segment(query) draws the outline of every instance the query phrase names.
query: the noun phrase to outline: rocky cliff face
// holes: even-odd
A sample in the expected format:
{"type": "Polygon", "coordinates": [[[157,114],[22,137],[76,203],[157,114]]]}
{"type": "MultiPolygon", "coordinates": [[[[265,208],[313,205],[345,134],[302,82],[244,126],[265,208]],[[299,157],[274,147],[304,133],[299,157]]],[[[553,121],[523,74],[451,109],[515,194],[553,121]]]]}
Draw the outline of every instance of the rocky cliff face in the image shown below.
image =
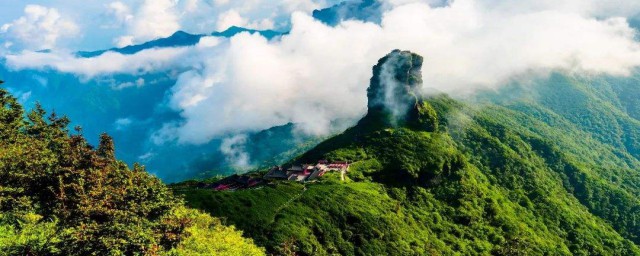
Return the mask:
{"type": "Polygon", "coordinates": [[[435,124],[430,124],[426,126],[417,123],[422,123],[426,120],[433,122],[435,117],[424,116],[434,114],[429,105],[422,100],[422,87],[423,83],[421,70],[423,62],[423,57],[417,54],[407,51],[394,50],[386,56],[379,60],[378,64],[373,67],[373,73],[367,93],[368,97],[368,118],[372,118],[386,125],[396,126],[405,124],[412,125],[416,125],[429,130],[435,130],[435,124]]]}

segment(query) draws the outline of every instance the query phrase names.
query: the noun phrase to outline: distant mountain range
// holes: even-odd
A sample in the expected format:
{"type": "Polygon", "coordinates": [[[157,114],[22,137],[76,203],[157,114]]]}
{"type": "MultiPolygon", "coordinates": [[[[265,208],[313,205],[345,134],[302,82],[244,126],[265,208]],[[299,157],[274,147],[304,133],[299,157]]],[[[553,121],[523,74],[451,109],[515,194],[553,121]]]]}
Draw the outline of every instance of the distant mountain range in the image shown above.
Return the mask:
{"type": "Polygon", "coordinates": [[[377,0],[363,0],[359,1],[347,1],[331,7],[313,11],[313,17],[329,25],[334,26],[345,20],[357,20],[380,23],[383,11],[383,6],[381,2],[377,0]]]}
{"type": "MultiPolygon", "coordinates": [[[[233,26],[222,32],[214,32],[210,34],[193,34],[183,31],[178,31],[169,37],[156,39],[142,44],[128,46],[120,48],[113,48],[104,50],[92,51],[81,51],[76,53],[77,56],[86,58],[95,57],[109,51],[124,54],[133,54],[148,49],[157,48],[172,47],[191,46],[197,44],[202,37],[207,36],[222,37],[229,38],[243,32],[253,33],[257,33],[270,40],[280,36],[288,34],[288,32],[282,32],[271,30],[257,30],[233,26]]],[[[333,26],[344,20],[357,20],[380,23],[383,9],[382,3],[377,0],[357,0],[355,1],[346,1],[330,7],[313,11],[313,17],[318,20],[333,26]]]]}
{"type": "Polygon", "coordinates": [[[197,44],[201,38],[205,36],[224,37],[229,38],[243,32],[253,33],[257,33],[270,40],[276,37],[284,34],[284,33],[271,30],[256,30],[233,26],[222,32],[214,32],[209,35],[199,34],[192,34],[182,31],[178,31],[169,37],[154,40],[141,44],[128,46],[121,48],[113,48],[106,50],[93,51],[87,52],[85,51],[77,52],[77,56],[89,58],[98,56],[109,51],[124,54],[133,54],[147,49],[169,47],[193,46],[197,44]]]}

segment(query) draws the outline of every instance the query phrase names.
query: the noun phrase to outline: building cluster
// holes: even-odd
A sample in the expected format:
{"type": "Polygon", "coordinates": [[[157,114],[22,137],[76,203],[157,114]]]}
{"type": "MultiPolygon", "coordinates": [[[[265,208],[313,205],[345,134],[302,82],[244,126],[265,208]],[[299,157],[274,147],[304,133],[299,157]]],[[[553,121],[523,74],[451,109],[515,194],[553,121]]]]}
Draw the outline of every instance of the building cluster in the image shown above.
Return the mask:
{"type": "Polygon", "coordinates": [[[336,171],[340,172],[343,178],[349,167],[349,162],[329,162],[325,160],[321,160],[315,165],[308,164],[302,165],[293,165],[288,168],[284,168],[280,166],[273,167],[267,174],[262,177],[257,177],[253,174],[238,175],[234,175],[227,177],[212,184],[206,185],[206,187],[219,191],[232,191],[242,189],[256,188],[260,185],[264,184],[268,181],[277,180],[286,180],[300,182],[309,182],[315,180],[331,171],[336,171]]]}
{"type": "Polygon", "coordinates": [[[301,182],[306,182],[315,180],[319,177],[322,177],[326,173],[332,171],[338,171],[343,174],[347,172],[349,167],[349,162],[329,162],[325,160],[320,160],[317,164],[313,165],[308,164],[302,165],[294,165],[288,168],[284,168],[280,166],[272,168],[264,177],[265,180],[285,180],[301,182]]]}
{"type": "Polygon", "coordinates": [[[208,186],[216,191],[220,191],[235,190],[242,189],[253,188],[264,183],[264,180],[260,178],[257,178],[246,175],[239,175],[235,174],[235,175],[230,176],[216,182],[208,186]]]}

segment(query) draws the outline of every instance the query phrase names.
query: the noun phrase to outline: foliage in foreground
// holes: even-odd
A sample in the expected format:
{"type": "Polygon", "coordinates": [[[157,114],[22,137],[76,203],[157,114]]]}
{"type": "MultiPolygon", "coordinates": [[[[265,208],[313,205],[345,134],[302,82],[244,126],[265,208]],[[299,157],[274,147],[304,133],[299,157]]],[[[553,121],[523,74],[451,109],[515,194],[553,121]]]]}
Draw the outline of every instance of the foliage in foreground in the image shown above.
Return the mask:
{"type": "Polygon", "coordinates": [[[232,227],[225,227],[220,221],[196,210],[187,209],[160,180],[148,174],[143,167],[136,165],[131,169],[113,156],[115,151],[112,139],[106,134],[101,136],[99,146],[94,150],[80,134],[70,136],[67,127],[70,121],[52,114],[47,117],[45,112],[39,105],[25,116],[21,105],[4,90],[0,88],[0,255],[213,255],[260,255],[265,253],[232,227]]]}

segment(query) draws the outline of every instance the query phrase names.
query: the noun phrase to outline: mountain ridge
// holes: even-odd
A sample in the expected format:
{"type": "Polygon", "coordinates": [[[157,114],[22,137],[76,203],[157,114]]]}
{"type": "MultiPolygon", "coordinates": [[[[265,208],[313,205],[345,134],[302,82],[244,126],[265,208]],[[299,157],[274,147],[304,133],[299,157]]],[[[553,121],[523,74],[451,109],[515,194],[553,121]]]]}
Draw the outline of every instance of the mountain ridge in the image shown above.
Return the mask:
{"type": "MultiPolygon", "coordinates": [[[[378,79],[386,62],[394,56],[404,56],[402,63],[414,63],[409,52],[394,51],[374,66],[369,95],[372,109],[359,123],[292,160],[288,164],[314,163],[321,159],[352,162],[345,182],[331,175],[317,182],[304,185],[286,182],[276,182],[259,190],[219,192],[196,188],[180,188],[189,205],[206,211],[215,216],[228,218],[231,223],[248,233],[271,253],[280,254],[290,252],[302,255],[370,255],[389,254],[398,255],[451,254],[536,255],[640,255],[636,220],[640,217],[640,202],[634,197],[640,193],[636,181],[640,180],[639,160],[624,148],[617,148],[617,141],[592,135],[596,130],[575,122],[565,105],[553,105],[559,103],[547,95],[534,101],[506,100],[499,91],[480,96],[491,100],[481,105],[473,105],[455,100],[445,95],[406,97],[419,83],[406,83],[411,65],[397,65],[391,84],[403,81],[401,88],[390,95],[409,101],[408,116],[399,120],[376,101],[385,88],[399,88],[378,79]],[[422,117],[409,114],[415,109],[422,109],[422,117]],[[427,126],[413,125],[416,120],[425,120],[427,126]]],[[[549,93],[564,92],[555,97],[566,97],[571,87],[582,88],[582,84],[569,80],[567,84],[549,82],[549,93]]],[[[512,93],[515,88],[505,88],[503,93],[512,93]]],[[[546,94],[544,85],[538,93],[546,94]]]]}
{"type": "Polygon", "coordinates": [[[81,51],[76,53],[77,56],[87,58],[96,57],[105,53],[106,52],[115,52],[127,55],[136,53],[144,50],[156,48],[191,46],[196,45],[202,37],[207,36],[221,37],[230,38],[240,33],[247,32],[252,34],[257,33],[270,40],[276,37],[286,34],[286,33],[279,32],[272,30],[257,30],[233,26],[232,26],[221,32],[213,32],[208,35],[204,34],[191,34],[184,31],[178,31],[168,37],[153,40],[140,44],[127,46],[120,48],[113,48],[105,50],[91,51],[81,51]]]}
{"type": "MultiPolygon", "coordinates": [[[[223,31],[216,31],[209,34],[193,34],[180,30],[168,37],[155,39],[144,43],[117,48],[112,48],[104,50],[88,51],[79,51],[75,53],[77,57],[89,58],[98,56],[106,52],[115,52],[123,54],[134,54],[143,50],[155,48],[170,47],[192,46],[198,43],[200,38],[207,36],[222,37],[229,38],[243,32],[247,32],[252,34],[257,33],[270,40],[289,33],[272,30],[260,30],[252,29],[236,26],[232,26],[223,31]]],[[[317,20],[329,25],[334,26],[343,20],[352,19],[379,23],[381,19],[382,4],[377,0],[359,0],[357,1],[345,1],[335,5],[326,8],[314,10],[311,15],[317,20]]]]}

